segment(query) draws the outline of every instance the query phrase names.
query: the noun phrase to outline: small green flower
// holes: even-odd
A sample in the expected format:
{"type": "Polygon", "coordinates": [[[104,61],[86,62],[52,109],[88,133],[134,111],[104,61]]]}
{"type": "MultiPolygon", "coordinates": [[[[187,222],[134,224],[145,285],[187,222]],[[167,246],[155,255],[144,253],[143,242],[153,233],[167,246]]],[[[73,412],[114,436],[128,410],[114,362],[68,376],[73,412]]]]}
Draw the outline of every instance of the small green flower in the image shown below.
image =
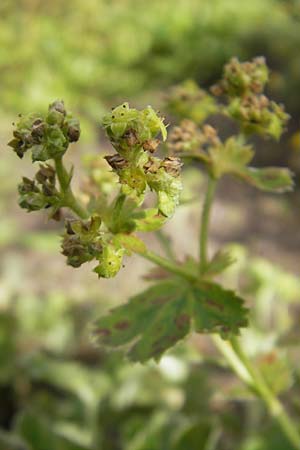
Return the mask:
{"type": "Polygon", "coordinates": [[[146,142],[155,138],[161,132],[164,141],[167,135],[166,128],[162,120],[150,106],[140,111],[134,108],[130,108],[128,103],[123,103],[123,104],[113,109],[111,113],[104,116],[102,123],[113,145],[118,152],[128,159],[130,159],[128,152],[132,153],[135,148],[141,149],[146,142]]]}
{"type": "Polygon", "coordinates": [[[97,258],[100,263],[95,267],[94,272],[98,274],[98,277],[107,278],[114,277],[118,273],[122,266],[123,258],[126,252],[124,248],[120,246],[115,243],[108,243],[103,246],[103,248],[101,252],[97,258]]]}

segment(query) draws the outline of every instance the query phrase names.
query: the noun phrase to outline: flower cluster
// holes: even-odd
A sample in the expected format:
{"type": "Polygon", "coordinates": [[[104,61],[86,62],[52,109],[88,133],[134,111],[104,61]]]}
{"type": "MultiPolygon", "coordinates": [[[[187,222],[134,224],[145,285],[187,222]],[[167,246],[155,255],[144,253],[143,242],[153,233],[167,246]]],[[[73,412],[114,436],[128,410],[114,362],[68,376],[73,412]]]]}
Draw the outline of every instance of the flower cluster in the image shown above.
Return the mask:
{"type": "Polygon", "coordinates": [[[218,112],[218,106],[213,96],[212,96],[207,92],[199,87],[193,80],[188,80],[178,85],[173,87],[166,96],[166,107],[170,112],[171,114],[181,118],[193,120],[195,123],[200,124],[209,116],[218,112]]]}
{"type": "Polygon", "coordinates": [[[160,228],[173,213],[179,201],[179,195],[182,188],[180,174],[181,163],[178,157],[168,157],[161,159],[153,155],[160,143],[159,133],[165,141],[168,133],[162,120],[150,106],[142,110],[132,109],[127,102],[115,108],[103,118],[103,126],[116,152],[111,156],[86,158],[85,164],[88,174],[81,199],[74,195],[71,186],[73,170],[69,171],[64,167],[63,156],[71,143],[77,141],[80,135],[80,122],[67,112],[62,101],[56,101],[49,106],[46,115],[31,114],[20,118],[13,132],[13,139],[8,143],[21,159],[28,150],[31,150],[33,162],[42,162],[33,180],[24,177],[19,186],[19,205],[30,212],[45,209],[50,211],[49,217],[58,220],[62,217],[61,212],[62,208],[68,208],[76,218],[66,219],[62,245],[62,253],[67,259],[67,264],[77,268],[86,262],[97,261],[94,271],[101,277],[108,278],[116,275],[122,266],[124,255],[146,251],[142,241],[133,235],[133,231],[152,231],[160,228]],[[142,208],[148,188],[157,194],[157,204],[152,208],[142,208]],[[113,192],[119,184],[119,190],[114,197],[113,192]],[[53,160],[52,166],[47,160],[53,160]],[[108,169],[107,162],[112,170],[108,169]]]}
{"type": "Polygon", "coordinates": [[[67,113],[63,101],[54,101],[49,107],[46,115],[33,114],[23,117],[21,116],[13,132],[13,138],[8,144],[16,153],[21,159],[30,148],[32,151],[32,161],[45,161],[63,156],[67,149],[70,143],[78,140],[80,136],[80,126],[78,120],[73,118],[71,114],[67,113]]]}
{"type": "Polygon", "coordinates": [[[125,248],[118,243],[118,239],[111,234],[100,230],[101,222],[101,218],[97,215],[93,215],[89,220],[67,220],[62,245],[62,254],[67,257],[67,264],[76,268],[89,261],[96,260],[99,264],[94,268],[94,272],[100,277],[107,278],[114,277],[120,270],[122,263],[123,257],[126,252],[125,248]]]}
{"type": "Polygon", "coordinates": [[[153,156],[160,142],[156,137],[160,132],[164,141],[166,137],[166,128],[162,120],[150,106],[141,111],[129,107],[128,102],[116,108],[109,114],[104,117],[103,124],[111,141],[117,153],[106,156],[106,160],[117,175],[122,186],[122,192],[126,195],[130,195],[136,198],[139,203],[143,201],[147,187],[156,192],[158,200],[158,213],[166,217],[171,217],[179,201],[179,197],[182,187],[180,177],[181,162],[177,157],[161,159],[153,156]]]}
{"type": "MultiPolygon", "coordinates": [[[[191,119],[191,115],[187,113],[186,118],[171,130],[167,144],[170,155],[174,155],[193,160],[199,161],[204,164],[207,171],[212,178],[217,179],[226,174],[231,174],[238,177],[262,190],[277,192],[290,191],[293,186],[292,174],[287,168],[269,167],[260,169],[249,166],[254,156],[254,151],[251,145],[246,142],[247,135],[257,133],[265,137],[272,137],[279,140],[289,116],[284,111],[283,107],[268,99],[263,93],[264,89],[269,77],[268,71],[264,58],[256,58],[250,62],[241,63],[234,57],[225,67],[222,80],[216,85],[211,88],[213,94],[224,98],[227,104],[219,103],[218,111],[238,121],[242,131],[226,139],[222,140],[216,128],[207,123],[200,123],[191,119]]],[[[178,116],[182,120],[181,112],[186,108],[186,98],[182,97],[182,107],[177,106],[178,116]]],[[[195,89],[195,103],[199,100],[197,90],[195,89]]],[[[174,101],[180,102],[180,97],[175,97],[174,101]]],[[[170,113],[174,112],[171,106],[170,113]]],[[[193,100],[189,99],[191,105],[193,100]]]]}
{"type": "Polygon", "coordinates": [[[175,154],[186,157],[189,156],[195,157],[199,152],[205,150],[210,145],[219,145],[220,141],[216,129],[207,124],[204,125],[200,128],[197,127],[196,123],[188,119],[185,119],[180,122],[179,126],[175,126],[170,133],[167,145],[169,150],[170,154],[175,154]]]}
{"type": "Polygon", "coordinates": [[[269,72],[264,57],[257,57],[250,61],[241,63],[237,58],[233,58],[224,66],[223,79],[217,84],[210,88],[214,95],[225,95],[231,97],[242,97],[251,94],[261,94],[269,78],[269,72]]]}
{"type": "Polygon", "coordinates": [[[32,180],[24,176],[18,187],[19,197],[19,203],[20,207],[27,210],[28,212],[35,211],[52,207],[51,218],[58,220],[60,216],[59,211],[61,198],[56,186],[56,174],[54,169],[50,164],[44,165],[40,164],[40,168],[32,180]]]}
{"type": "Polygon", "coordinates": [[[217,96],[225,96],[228,102],[228,106],[224,110],[225,113],[239,122],[244,133],[249,134],[255,133],[272,137],[278,140],[283,132],[290,115],[284,111],[284,107],[270,100],[263,94],[265,86],[269,78],[269,73],[264,58],[259,57],[250,62],[241,63],[235,57],[225,66],[222,80],[211,88],[212,93],[217,96]]]}

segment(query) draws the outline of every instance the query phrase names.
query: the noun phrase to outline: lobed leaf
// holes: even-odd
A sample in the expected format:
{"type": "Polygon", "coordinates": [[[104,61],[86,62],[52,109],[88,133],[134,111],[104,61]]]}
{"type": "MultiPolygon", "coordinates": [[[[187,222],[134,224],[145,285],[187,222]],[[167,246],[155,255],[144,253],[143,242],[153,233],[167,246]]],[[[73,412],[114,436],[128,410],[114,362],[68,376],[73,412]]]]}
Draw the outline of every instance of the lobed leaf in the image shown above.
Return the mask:
{"type": "Polygon", "coordinates": [[[288,168],[270,167],[260,169],[258,168],[249,167],[241,171],[239,175],[250,184],[262,190],[272,192],[278,193],[282,193],[287,192],[292,190],[294,185],[293,178],[293,174],[288,168]]]}
{"type": "Polygon", "coordinates": [[[131,360],[144,362],[151,358],[159,359],[165,351],[173,346],[193,330],[200,333],[219,333],[225,338],[233,334],[238,334],[240,328],[247,326],[247,310],[243,305],[243,301],[231,291],[225,290],[220,286],[214,283],[202,283],[196,286],[192,286],[181,281],[169,279],[156,284],[140,294],[130,299],[128,303],[112,309],[109,314],[99,319],[95,324],[93,334],[98,343],[112,349],[123,349],[131,360]]]}

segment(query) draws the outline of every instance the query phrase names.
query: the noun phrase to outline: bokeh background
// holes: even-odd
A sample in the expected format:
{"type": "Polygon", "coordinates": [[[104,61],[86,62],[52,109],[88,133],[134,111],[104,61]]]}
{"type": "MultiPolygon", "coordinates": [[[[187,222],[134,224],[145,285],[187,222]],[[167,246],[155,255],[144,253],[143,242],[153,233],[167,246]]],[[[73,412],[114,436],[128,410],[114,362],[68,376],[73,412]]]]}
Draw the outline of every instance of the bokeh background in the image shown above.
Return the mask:
{"type": "MultiPolygon", "coordinates": [[[[127,101],[136,106],[151,105],[162,110],[165,92],[173,85],[187,79],[195,79],[204,89],[221,77],[223,64],[234,55],[243,60],[264,54],[272,72],[268,94],[285,105],[291,117],[288,130],[279,143],[257,141],[256,164],[261,165],[287,165],[295,172],[296,192],[280,198],[261,193],[229,179],[221,185],[213,212],[211,251],[223,243],[231,248],[238,261],[227,273],[224,281],[230,287],[238,286],[253,308],[252,327],[243,337],[245,346],[300,424],[300,360],[298,351],[300,307],[300,207],[299,188],[300,166],[300,2],[296,0],[151,0],[50,0],[1,0],[0,5],[0,289],[0,450],[233,450],[286,450],[290,448],[266,414],[264,409],[229,372],[208,338],[193,336],[162,358],[159,364],[152,362],[145,366],[128,364],[118,353],[110,354],[92,346],[89,335],[89,324],[103,312],[138,292],[147,283],[143,277],[151,266],[134,258],[128,259],[125,267],[114,280],[98,280],[89,267],[69,268],[60,254],[60,227],[38,213],[27,214],[18,208],[16,187],[22,175],[31,175],[33,168],[28,160],[20,162],[6,145],[11,133],[11,124],[18,114],[45,109],[51,101],[61,97],[82,123],[82,138],[68,155],[77,168],[77,186],[83,176],[82,169],[87,153],[107,153],[108,146],[99,124],[103,113],[120,102],[127,101]]],[[[191,203],[181,207],[165,229],[172,241],[179,259],[195,252],[199,205],[191,203]]],[[[185,173],[186,195],[201,200],[204,179],[195,166],[185,173]]],[[[162,251],[159,240],[154,238],[147,242],[158,251],[162,251]]]]}

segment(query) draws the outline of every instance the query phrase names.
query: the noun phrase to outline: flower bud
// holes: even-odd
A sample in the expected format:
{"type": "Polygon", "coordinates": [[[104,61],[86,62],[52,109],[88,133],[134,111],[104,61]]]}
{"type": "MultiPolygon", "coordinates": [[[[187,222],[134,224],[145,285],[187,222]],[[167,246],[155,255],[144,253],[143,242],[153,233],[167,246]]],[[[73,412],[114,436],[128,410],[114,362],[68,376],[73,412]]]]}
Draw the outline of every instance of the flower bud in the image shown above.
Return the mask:
{"type": "Polygon", "coordinates": [[[66,111],[65,107],[64,102],[63,100],[57,100],[55,101],[49,105],[49,111],[55,111],[63,115],[64,116],[66,116],[66,111]]]}
{"type": "Polygon", "coordinates": [[[125,249],[116,245],[108,243],[104,247],[98,258],[99,264],[95,267],[94,272],[98,274],[98,277],[106,278],[110,278],[116,276],[116,275],[122,267],[122,263],[125,252],[125,249]]]}
{"type": "Polygon", "coordinates": [[[77,142],[79,139],[81,130],[80,129],[80,125],[78,120],[74,118],[70,118],[66,123],[67,129],[67,136],[69,140],[69,142],[77,142]]]}

